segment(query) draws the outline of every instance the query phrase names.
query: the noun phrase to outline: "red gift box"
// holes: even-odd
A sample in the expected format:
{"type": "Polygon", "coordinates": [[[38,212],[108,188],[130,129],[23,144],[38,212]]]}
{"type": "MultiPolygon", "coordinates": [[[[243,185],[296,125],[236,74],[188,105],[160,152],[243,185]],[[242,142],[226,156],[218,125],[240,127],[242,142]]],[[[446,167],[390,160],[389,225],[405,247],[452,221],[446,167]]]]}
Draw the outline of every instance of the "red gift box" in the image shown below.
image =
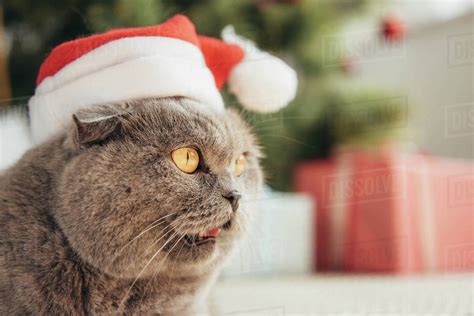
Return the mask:
{"type": "Polygon", "coordinates": [[[390,272],[404,273],[428,271],[474,271],[474,163],[470,161],[438,158],[417,153],[404,153],[393,146],[376,151],[360,150],[339,152],[330,160],[304,162],[295,169],[295,190],[309,193],[315,200],[315,270],[341,270],[351,272],[390,272]]]}

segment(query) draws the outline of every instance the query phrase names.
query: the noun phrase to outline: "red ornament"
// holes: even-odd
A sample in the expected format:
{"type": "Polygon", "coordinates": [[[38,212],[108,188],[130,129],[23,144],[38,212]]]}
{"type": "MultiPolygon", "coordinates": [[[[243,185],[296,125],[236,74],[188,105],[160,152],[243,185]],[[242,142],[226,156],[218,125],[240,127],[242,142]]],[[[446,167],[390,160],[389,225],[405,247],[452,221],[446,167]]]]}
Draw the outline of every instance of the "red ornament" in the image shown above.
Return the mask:
{"type": "Polygon", "coordinates": [[[405,25],[402,20],[395,16],[391,16],[386,18],[382,21],[382,28],[381,32],[384,39],[391,41],[397,41],[401,40],[404,36],[406,31],[406,29],[405,25]]]}

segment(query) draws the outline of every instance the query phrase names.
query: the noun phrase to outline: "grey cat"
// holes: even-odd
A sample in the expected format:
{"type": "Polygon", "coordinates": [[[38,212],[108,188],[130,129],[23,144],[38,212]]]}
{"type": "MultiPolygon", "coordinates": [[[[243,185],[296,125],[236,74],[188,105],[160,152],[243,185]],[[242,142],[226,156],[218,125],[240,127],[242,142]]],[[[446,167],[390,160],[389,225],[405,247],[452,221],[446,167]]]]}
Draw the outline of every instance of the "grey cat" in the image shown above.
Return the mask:
{"type": "Polygon", "coordinates": [[[22,159],[0,176],[0,315],[101,315],[105,314],[184,315],[207,311],[203,304],[209,288],[215,280],[222,262],[244,233],[246,221],[251,211],[243,201],[255,198],[263,182],[259,161],[260,153],[254,137],[238,114],[231,110],[215,113],[206,109],[205,105],[183,98],[141,100],[117,105],[96,106],[76,113],[67,132],[27,152],[22,159]]]}

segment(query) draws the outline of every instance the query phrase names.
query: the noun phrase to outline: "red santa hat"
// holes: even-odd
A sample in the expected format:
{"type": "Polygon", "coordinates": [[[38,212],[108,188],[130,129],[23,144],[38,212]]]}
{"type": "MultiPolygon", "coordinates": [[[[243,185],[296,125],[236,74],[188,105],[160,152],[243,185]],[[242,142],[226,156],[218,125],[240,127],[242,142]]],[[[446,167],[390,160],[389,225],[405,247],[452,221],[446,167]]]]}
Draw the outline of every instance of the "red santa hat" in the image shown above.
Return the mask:
{"type": "Polygon", "coordinates": [[[277,110],[284,106],[294,98],[296,92],[297,80],[295,71],[282,61],[275,57],[260,51],[250,42],[234,34],[232,28],[227,28],[223,33],[224,41],[218,39],[197,35],[194,25],[186,16],[177,15],[162,24],[148,27],[116,29],[105,33],[78,39],[64,43],[54,48],[40,68],[35,93],[29,102],[30,115],[33,138],[39,143],[45,141],[60,130],[65,128],[71,119],[71,115],[79,109],[93,105],[150,97],[185,96],[217,110],[223,109],[223,100],[218,90],[226,83],[244,106],[254,111],[269,112],[277,110]]]}

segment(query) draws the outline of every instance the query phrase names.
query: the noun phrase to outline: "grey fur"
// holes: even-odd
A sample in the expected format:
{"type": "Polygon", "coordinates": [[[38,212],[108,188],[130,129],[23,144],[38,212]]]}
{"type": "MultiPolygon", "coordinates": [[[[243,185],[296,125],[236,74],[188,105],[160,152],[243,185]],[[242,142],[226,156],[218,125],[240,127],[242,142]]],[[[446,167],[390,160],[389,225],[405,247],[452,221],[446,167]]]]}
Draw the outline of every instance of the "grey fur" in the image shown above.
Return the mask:
{"type": "Polygon", "coordinates": [[[19,162],[0,176],[0,315],[30,314],[39,315],[133,314],[148,315],[180,315],[193,313],[199,304],[198,296],[213,281],[221,263],[241,236],[250,210],[241,205],[234,213],[230,204],[222,195],[233,189],[241,190],[246,199],[254,199],[262,184],[262,173],[258,163],[259,151],[254,138],[238,114],[230,110],[219,113],[209,112],[204,105],[182,98],[133,101],[119,105],[99,106],[77,113],[69,131],[27,152],[19,162]],[[170,159],[171,150],[184,146],[195,146],[201,153],[204,163],[199,171],[192,175],[181,172],[170,159]],[[195,234],[224,224],[230,220],[231,224],[215,241],[197,247],[178,239],[185,234],[195,234]],[[239,177],[234,176],[230,167],[235,158],[245,152],[249,162],[247,170],[239,177]]]}

